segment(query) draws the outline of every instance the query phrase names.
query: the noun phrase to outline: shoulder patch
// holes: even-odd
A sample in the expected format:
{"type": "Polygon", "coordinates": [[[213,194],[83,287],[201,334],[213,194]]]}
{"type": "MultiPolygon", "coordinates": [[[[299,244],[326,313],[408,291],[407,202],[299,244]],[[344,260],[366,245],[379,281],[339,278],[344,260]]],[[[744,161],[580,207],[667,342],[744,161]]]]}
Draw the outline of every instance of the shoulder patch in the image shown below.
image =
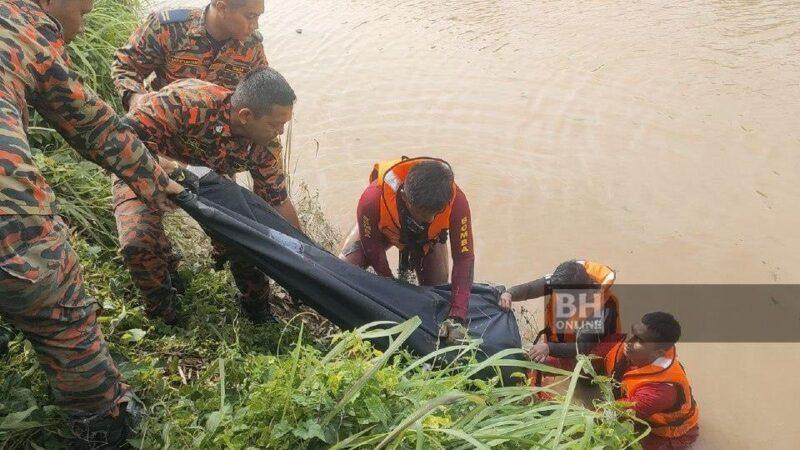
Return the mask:
{"type": "Polygon", "coordinates": [[[191,16],[192,10],[190,9],[173,9],[171,10],[164,10],[158,13],[158,17],[159,21],[162,25],[185,22],[189,20],[191,16]]]}

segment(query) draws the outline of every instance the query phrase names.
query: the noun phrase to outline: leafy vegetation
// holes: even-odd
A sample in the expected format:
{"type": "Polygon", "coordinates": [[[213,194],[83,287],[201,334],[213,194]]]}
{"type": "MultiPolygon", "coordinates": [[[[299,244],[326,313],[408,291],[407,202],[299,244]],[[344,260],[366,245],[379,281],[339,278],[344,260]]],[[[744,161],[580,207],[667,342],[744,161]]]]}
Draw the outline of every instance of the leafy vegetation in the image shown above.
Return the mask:
{"type": "MultiPolygon", "coordinates": [[[[146,319],[136,292],[118,254],[110,198],[110,180],[95,166],[81,161],[40,128],[34,140],[42,151],[36,160],[59,196],[61,208],[75,231],[72,242],[83,263],[86,289],[105,306],[101,322],[111,350],[125,378],[145,405],[148,413],[131,445],[136,448],[335,448],[340,449],[427,448],[623,448],[636,445],[635,420],[612,399],[605,379],[600,400],[586,408],[573,400],[579,376],[594,376],[587,359],[555,385],[536,389],[525,386],[502,386],[499,376],[485,381],[471,378],[476,372],[501,364],[502,354],[481,362],[475,356],[478,342],[448,348],[420,358],[402,351],[402,343],[419,323],[417,318],[402,324],[372,324],[350,332],[337,331],[314,312],[297,308],[286,299],[277,306],[285,325],[256,326],[241,318],[234,297],[235,289],[228,271],[214,271],[208,258],[208,241],[183,215],[170,216],[167,228],[184,257],[181,274],[189,281],[181,327],[171,327],[146,319]],[[375,349],[370,339],[390,339],[386,351],[375,349]],[[439,364],[447,351],[459,355],[451,364],[439,364]],[[536,392],[550,393],[554,400],[538,401],[536,392]]],[[[64,416],[52,403],[52,396],[29,343],[17,335],[0,367],[0,449],[67,448],[70,431],[64,416]]],[[[105,68],[112,52],[129,34],[140,6],[137,1],[97,0],[87,34],[73,46],[74,58],[91,85],[108,98],[113,98],[105,68]]],[[[315,196],[303,185],[298,204],[302,220],[315,238],[330,247],[338,241],[338,233],[325,222],[315,196]]],[[[528,362],[514,362],[520,373],[541,366],[528,362]]]]}
{"type": "MultiPolygon", "coordinates": [[[[102,322],[112,351],[125,377],[147,406],[148,414],[133,445],[142,448],[408,448],[622,448],[636,439],[633,423],[608,396],[590,410],[571,401],[580,368],[560,383],[569,384],[565,391],[554,386],[537,389],[557,396],[551,402],[532,401],[535,391],[525,386],[502,387],[498,378],[485,381],[471,379],[471,375],[497,362],[497,358],[481,362],[474,358],[476,342],[446,349],[425,357],[413,357],[399,347],[417,324],[416,318],[399,325],[374,324],[355,331],[337,334],[328,342],[310,342],[303,326],[297,319],[284,326],[255,326],[239,318],[229,274],[203,265],[184,273],[191,281],[184,305],[187,314],[182,328],[171,328],[144,318],[129,277],[117,258],[109,260],[107,251],[77,239],[76,247],[84,265],[87,289],[106,306],[102,322]],[[392,346],[383,353],[372,346],[367,339],[392,336],[392,346]],[[455,363],[442,367],[435,362],[445,351],[463,354],[455,363]]],[[[18,337],[12,344],[10,362],[0,367],[0,439],[2,448],[27,448],[32,442],[43,448],[60,448],[68,436],[63,416],[52,406],[44,375],[37,367],[34,355],[27,343],[18,337]]],[[[518,362],[520,372],[536,364],[518,362]]]]}

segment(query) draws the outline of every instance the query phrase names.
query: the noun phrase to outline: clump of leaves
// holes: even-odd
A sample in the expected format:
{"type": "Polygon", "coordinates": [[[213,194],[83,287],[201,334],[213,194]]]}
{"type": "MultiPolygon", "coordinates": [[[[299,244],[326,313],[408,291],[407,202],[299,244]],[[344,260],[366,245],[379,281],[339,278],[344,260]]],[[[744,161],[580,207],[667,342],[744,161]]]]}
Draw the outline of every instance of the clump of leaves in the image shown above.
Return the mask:
{"type": "MultiPolygon", "coordinates": [[[[145,447],[164,446],[210,448],[348,448],[619,448],[635,445],[638,436],[630,419],[609,399],[600,400],[592,410],[574,404],[572,398],[576,383],[588,361],[583,361],[565,380],[570,383],[566,393],[549,402],[531,402],[537,389],[555,394],[553,388],[503,387],[497,377],[488,381],[474,380],[471,375],[501,362],[501,356],[480,362],[475,358],[477,342],[450,348],[422,358],[415,358],[400,350],[402,343],[420,323],[417,318],[385,329],[386,324],[373,324],[338,336],[332,348],[325,351],[297,342],[284,353],[273,355],[245,355],[233,349],[208,369],[201,379],[213,382],[185,391],[180,403],[170,407],[169,435],[157,431],[165,416],[153,417],[148,422],[149,431],[137,442],[145,447]],[[456,352],[463,355],[450,365],[439,366],[436,362],[446,352],[456,352]],[[392,338],[386,352],[377,351],[366,339],[392,338]],[[197,395],[198,388],[204,390],[204,395],[197,395]]],[[[520,370],[532,367],[552,371],[533,363],[518,361],[520,370]]]]}

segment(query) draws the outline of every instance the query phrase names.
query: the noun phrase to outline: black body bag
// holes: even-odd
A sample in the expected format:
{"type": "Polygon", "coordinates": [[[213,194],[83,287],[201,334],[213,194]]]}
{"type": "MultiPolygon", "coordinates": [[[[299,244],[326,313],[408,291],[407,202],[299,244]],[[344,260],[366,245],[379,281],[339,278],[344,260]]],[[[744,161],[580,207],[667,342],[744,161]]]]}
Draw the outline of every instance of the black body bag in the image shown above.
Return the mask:
{"type": "MultiPolygon", "coordinates": [[[[176,200],[210,235],[249,260],[293,295],[343,329],[353,329],[371,322],[384,321],[402,322],[417,315],[423,322],[406,342],[406,347],[415,354],[426,355],[438,347],[437,327],[447,316],[449,310],[450,286],[422,287],[378,276],[346,262],[321,248],[309,238],[286,222],[272,207],[255,194],[212,172],[202,177],[198,194],[184,191],[176,200]]],[[[472,288],[468,315],[470,335],[483,340],[481,347],[482,357],[507,349],[522,347],[515,314],[498,309],[498,299],[503,287],[475,283],[472,288]]]]}

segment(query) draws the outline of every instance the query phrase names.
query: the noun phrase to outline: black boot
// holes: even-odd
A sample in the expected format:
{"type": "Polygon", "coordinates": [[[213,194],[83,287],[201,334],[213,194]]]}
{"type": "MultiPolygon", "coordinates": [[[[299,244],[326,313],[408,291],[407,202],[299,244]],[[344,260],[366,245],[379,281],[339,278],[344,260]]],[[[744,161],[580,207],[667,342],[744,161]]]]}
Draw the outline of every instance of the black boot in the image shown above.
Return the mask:
{"type": "Polygon", "coordinates": [[[128,439],[133,437],[136,429],[141,421],[144,412],[142,406],[134,400],[120,405],[120,414],[115,417],[108,416],[77,420],[72,422],[73,432],[76,437],[73,443],[73,448],[100,449],[104,450],[121,449],[125,447],[128,439]]]}
{"type": "Polygon", "coordinates": [[[146,303],[145,313],[147,317],[153,320],[160,319],[166,324],[172,326],[176,325],[178,321],[178,309],[181,298],[174,288],[167,295],[161,298],[151,300],[147,299],[145,303],[146,303]]]}
{"type": "Polygon", "coordinates": [[[260,298],[252,299],[239,293],[238,299],[242,313],[252,322],[256,324],[272,324],[277,323],[276,319],[271,312],[269,303],[266,296],[260,298]]]}
{"type": "Polygon", "coordinates": [[[212,250],[212,258],[214,262],[214,270],[219,271],[224,270],[226,263],[230,260],[227,252],[215,246],[212,250]]]}

